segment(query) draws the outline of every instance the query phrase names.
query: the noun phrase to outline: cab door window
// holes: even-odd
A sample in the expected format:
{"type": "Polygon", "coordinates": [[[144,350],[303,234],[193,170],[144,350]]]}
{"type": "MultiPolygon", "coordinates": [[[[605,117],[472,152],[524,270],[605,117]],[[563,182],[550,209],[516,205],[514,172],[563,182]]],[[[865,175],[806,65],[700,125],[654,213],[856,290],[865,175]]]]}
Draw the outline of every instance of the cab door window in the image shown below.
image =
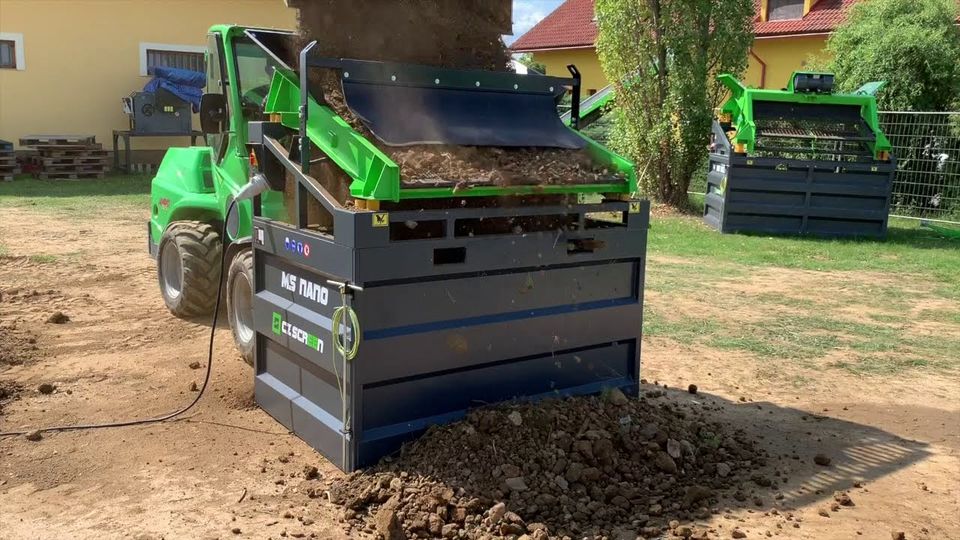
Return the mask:
{"type": "MultiPolygon", "coordinates": [[[[222,94],[226,97],[228,85],[224,79],[223,52],[223,45],[219,36],[211,33],[208,37],[208,46],[206,62],[206,85],[205,92],[222,94]]],[[[229,104],[226,104],[227,110],[223,124],[219,133],[205,134],[207,145],[213,148],[216,153],[218,162],[225,155],[229,126],[229,104]]]]}

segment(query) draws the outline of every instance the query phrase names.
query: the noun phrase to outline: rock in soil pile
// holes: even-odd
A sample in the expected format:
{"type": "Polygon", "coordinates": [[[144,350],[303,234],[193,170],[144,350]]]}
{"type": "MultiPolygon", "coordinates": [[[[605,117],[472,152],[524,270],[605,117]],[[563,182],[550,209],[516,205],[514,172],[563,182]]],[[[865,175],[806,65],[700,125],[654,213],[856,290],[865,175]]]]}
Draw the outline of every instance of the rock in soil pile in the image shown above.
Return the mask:
{"type": "MultiPolygon", "coordinates": [[[[615,538],[660,537],[666,530],[682,536],[707,537],[709,532],[679,526],[678,520],[704,519],[717,512],[717,501],[728,494],[742,501],[748,496],[742,490],[753,469],[766,463],[765,454],[741,431],[733,431],[714,418],[708,405],[667,400],[662,391],[653,390],[634,400],[615,390],[604,396],[515,404],[474,411],[462,422],[431,428],[422,438],[406,446],[397,457],[333,483],[329,491],[330,500],[341,507],[349,534],[364,533],[385,538],[521,538],[528,539],[603,537],[615,538]]],[[[777,481],[765,479],[757,485],[775,489],[777,481]]]]}
{"type": "MultiPolygon", "coordinates": [[[[314,54],[321,56],[422,64],[450,68],[508,71],[510,56],[500,36],[504,33],[504,4],[509,25],[510,2],[482,0],[439,1],[435,0],[367,0],[360,2],[341,0],[302,0],[298,3],[301,38],[296,51],[315,38],[314,54]]],[[[311,76],[313,96],[323,95],[323,100],[355,129],[372,141],[399,165],[403,182],[417,187],[458,185],[463,188],[486,185],[502,186],[617,182],[623,178],[593,161],[585,151],[535,148],[460,147],[445,145],[420,145],[400,148],[383,145],[346,106],[339,79],[334,73],[315,69],[311,76]]],[[[342,174],[337,181],[346,184],[350,180],[342,174]]]]}

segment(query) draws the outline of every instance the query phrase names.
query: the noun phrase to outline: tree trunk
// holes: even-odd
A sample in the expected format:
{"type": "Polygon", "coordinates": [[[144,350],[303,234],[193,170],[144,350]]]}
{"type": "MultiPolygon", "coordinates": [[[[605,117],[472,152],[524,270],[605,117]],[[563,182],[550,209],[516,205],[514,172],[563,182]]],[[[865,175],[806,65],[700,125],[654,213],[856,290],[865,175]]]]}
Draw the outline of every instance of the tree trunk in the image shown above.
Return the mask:
{"type": "Polygon", "coordinates": [[[686,192],[690,181],[675,181],[676,173],[669,170],[659,178],[659,188],[657,192],[660,202],[667,204],[680,210],[685,210],[690,207],[690,199],[686,192]]]}

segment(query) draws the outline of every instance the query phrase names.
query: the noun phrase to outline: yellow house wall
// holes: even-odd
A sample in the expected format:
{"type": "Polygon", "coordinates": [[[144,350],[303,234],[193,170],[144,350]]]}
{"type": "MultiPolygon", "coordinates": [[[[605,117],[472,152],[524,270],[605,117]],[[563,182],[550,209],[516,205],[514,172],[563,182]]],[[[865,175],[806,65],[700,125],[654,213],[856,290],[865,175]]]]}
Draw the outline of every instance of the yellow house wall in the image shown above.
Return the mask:
{"type": "Polygon", "coordinates": [[[786,37],[763,39],[756,39],[753,44],[748,67],[744,82],[749,86],[761,88],[762,67],[760,61],[766,64],[766,70],[765,81],[762,87],[775,89],[786,87],[791,74],[795,71],[807,69],[807,61],[811,55],[822,55],[827,36],[823,35],[799,37],[786,37]]]}
{"type": "MultiPolygon", "coordinates": [[[[827,35],[787,37],[754,40],[744,81],[748,86],[761,87],[761,59],[766,65],[765,88],[781,88],[785,87],[791,74],[795,71],[807,69],[807,61],[811,55],[822,55],[827,35]]],[[[608,84],[602,70],[594,48],[590,48],[533,52],[533,59],[546,65],[548,75],[568,76],[566,66],[571,63],[576,64],[583,77],[584,96],[591,89],[599,90],[608,84]]]]}
{"type": "MultiPolygon", "coordinates": [[[[23,34],[25,70],[0,69],[0,139],[16,142],[22,136],[34,134],[94,134],[106,149],[110,146],[112,129],[128,129],[128,117],[121,110],[121,98],[144,86],[150,78],[140,75],[140,42],[205,46],[207,29],[213,24],[224,23],[291,29],[296,28],[296,10],[287,8],[282,0],[0,0],[0,32],[23,34]]],[[[161,149],[171,145],[188,145],[187,137],[134,139],[133,149],[161,149]]]]}
{"type": "Polygon", "coordinates": [[[543,63],[546,67],[547,75],[563,77],[570,77],[566,66],[572,63],[576,65],[582,76],[582,90],[584,98],[589,94],[589,89],[600,90],[608,84],[607,80],[602,71],[595,49],[590,48],[574,49],[550,51],[534,52],[533,57],[535,61],[543,63]]]}

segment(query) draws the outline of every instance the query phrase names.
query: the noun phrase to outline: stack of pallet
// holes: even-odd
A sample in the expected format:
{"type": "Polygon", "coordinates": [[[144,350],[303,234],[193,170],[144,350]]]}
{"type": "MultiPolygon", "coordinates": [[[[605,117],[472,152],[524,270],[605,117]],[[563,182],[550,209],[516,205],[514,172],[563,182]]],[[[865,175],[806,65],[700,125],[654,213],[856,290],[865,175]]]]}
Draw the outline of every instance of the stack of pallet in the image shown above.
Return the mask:
{"type": "Polygon", "coordinates": [[[109,167],[107,151],[102,149],[102,145],[96,142],[94,136],[82,135],[32,135],[20,139],[20,146],[34,148],[38,153],[33,159],[38,168],[37,176],[42,179],[78,179],[103,178],[109,167]]]}
{"type": "Polygon", "coordinates": [[[14,175],[21,172],[16,159],[12,143],[4,140],[0,140],[0,181],[13,181],[14,175]]]}

